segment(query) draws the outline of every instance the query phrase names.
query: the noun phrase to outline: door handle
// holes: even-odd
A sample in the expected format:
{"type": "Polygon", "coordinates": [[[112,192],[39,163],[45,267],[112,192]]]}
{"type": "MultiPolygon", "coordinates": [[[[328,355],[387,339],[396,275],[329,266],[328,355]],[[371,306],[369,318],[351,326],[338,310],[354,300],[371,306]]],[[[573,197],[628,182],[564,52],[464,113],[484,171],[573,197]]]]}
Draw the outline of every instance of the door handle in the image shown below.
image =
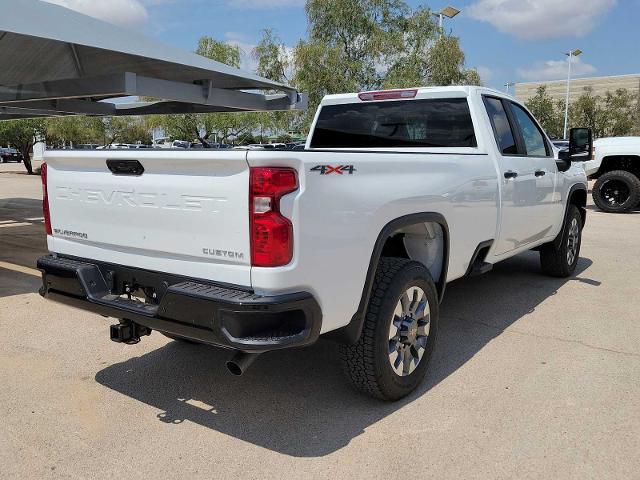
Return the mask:
{"type": "Polygon", "coordinates": [[[546,172],[542,170],[539,170],[535,172],[535,176],[537,177],[541,177],[545,175],[546,173],[546,172]]]}
{"type": "Polygon", "coordinates": [[[514,171],[510,170],[504,173],[504,177],[507,179],[516,178],[518,175],[518,173],[514,171]]]}

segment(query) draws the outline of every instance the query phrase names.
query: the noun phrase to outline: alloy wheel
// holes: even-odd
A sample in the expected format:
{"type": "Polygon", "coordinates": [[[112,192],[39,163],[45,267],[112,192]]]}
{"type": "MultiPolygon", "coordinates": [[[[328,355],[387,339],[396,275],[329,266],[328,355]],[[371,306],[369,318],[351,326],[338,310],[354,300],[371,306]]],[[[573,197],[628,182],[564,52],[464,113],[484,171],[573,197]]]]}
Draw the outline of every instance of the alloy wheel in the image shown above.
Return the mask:
{"type": "Polygon", "coordinates": [[[430,328],[430,309],[428,300],[423,289],[419,287],[410,287],[400,297],[395,309],[389,332],[389,361],[393,369],[398,376],[408,376],[417,368],[425,352],[430,328]]]}
{"type": "Polygon", "coordinates": [[[578,252],[579,238],[579,227],[577,218],[573,218],[570,227],[568,235],[567,246],[567,261],[568,265],[572,265],[576,257],[578,252]]]}

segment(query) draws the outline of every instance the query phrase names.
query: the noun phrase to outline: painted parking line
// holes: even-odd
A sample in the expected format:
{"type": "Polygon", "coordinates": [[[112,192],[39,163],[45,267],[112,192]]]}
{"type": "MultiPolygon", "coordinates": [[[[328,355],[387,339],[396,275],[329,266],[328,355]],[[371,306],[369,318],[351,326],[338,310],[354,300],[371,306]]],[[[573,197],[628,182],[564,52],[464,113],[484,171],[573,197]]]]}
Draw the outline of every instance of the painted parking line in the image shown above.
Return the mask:
{"type": "Polygon", "coordinates": [[[4,269],[25,274],[33,276],[40,277],[42,273],[36,269],[31,268],[7,262],[1,261],[0,259],[0,269],[4,269]]]}
{"type": "Polygon", "coordinates": [[[29,226],[33,225],[32,223],[24,222],[16,222],[12,223],[6,223],[0,224],[0,228],[7,228],[18,227],[29,226]]]}

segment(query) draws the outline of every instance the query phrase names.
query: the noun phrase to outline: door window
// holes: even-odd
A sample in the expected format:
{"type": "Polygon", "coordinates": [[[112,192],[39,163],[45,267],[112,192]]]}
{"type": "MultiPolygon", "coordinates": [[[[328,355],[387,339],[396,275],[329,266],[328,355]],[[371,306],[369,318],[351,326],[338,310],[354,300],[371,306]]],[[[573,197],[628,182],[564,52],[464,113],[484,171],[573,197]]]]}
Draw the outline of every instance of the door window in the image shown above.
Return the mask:
{"type": "Polygon", "coordinates": [[[517,155],[518,151],[515,137],[510,125],[509,120],[501,100],[497,98],[489,97],[484,97],[484,102],[493,127],[497,143],[500,150],[503,155],[517,155]]]}
{"type": "Polygon", "coordinates": [[[521,107],[519,105],[512,103],[512,109],[518,125],[526,150],[526,156],[545,157],[549,156],[544,136],[529,114],[521,107]]]}

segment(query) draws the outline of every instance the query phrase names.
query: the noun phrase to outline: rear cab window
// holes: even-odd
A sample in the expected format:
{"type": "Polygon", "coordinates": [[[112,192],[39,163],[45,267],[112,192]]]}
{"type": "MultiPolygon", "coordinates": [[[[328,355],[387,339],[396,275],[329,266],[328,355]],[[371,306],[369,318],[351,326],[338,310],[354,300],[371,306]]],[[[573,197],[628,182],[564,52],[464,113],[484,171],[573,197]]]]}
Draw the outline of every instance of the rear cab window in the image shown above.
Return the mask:
{"type": "Polygon", "coordinates": [[[428,99],[400,100],[326,105],[322,107],[318,117],[310,144],[310,148],[391,148],[414,147],[476,147],[477,143],[467,98],[438,98],[428,99]]]}

